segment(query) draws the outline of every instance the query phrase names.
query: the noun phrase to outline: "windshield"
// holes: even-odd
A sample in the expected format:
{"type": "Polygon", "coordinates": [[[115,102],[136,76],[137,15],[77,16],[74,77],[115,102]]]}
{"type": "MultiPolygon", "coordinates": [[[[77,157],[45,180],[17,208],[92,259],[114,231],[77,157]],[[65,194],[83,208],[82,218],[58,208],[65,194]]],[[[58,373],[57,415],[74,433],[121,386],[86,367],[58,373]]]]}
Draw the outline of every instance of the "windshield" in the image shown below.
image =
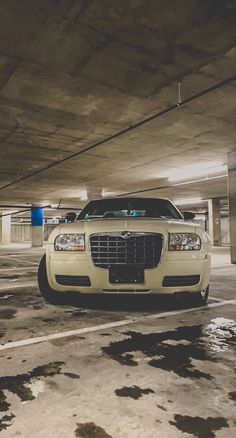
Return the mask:
{"type": "Polygon", "coordinates": [[[159,218],[178,219],[182,219],[182,216],[176,207],[169,201],[165,199],[135,198],[117,198],[113,199],[105,199],[89,202],[79,215],[78,220],[84,219],[113,218],[131,218],[135,219],[142,218],[159,218]]]}

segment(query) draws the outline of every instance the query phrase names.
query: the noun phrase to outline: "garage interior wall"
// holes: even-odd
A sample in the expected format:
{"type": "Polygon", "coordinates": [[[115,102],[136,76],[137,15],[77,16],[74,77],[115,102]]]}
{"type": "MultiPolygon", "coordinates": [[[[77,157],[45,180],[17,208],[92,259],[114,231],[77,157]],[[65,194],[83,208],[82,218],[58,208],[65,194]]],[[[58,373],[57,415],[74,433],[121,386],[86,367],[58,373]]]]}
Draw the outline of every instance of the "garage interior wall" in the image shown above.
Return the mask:
{"type": "MultiPolygon", "coordinates": [[[[22,224],[18,223],[20,224],[12,224],[11,231],[11,241],[16,243],[25,242],[31,242],[31,225],[29,224],[22,224]]],[[[44,240],[47,241],[50,234],[55,227],[57,225],[53,225],[49,224],[51,225],[44,225],[44,240]]]]}

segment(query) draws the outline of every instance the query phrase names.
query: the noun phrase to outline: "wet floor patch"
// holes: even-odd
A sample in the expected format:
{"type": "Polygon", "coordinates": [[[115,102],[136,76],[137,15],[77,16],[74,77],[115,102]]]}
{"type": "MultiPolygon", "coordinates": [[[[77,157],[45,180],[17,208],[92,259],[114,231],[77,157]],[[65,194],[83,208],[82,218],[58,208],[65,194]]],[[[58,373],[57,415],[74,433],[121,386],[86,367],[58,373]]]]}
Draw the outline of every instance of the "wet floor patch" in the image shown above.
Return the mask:
{"type": "Polygon", "coordinates": [[[0,280],[4,279],[9,280],[16,280],[20,278],[22,276],[18,275],[4,274],[5,275],[1,274],[0,275],[0,280]]]}
{"type": "Polygon", "coordinates": [[[63,374],[67,377],[68,377],[72,379],[80,379],[80,376],[77,374],[69,372],[64,372],[63,374]]]}
{"type": "Polygon", "coordinates": [[[228,351],[231,345],[236,345],[236,324],[234,320],[221,317],[219,317],[211,320],[209,324],[204,327],[203,332],[207,337],[207,343],[211,350],[217,352],[221,352],[228,351]]]}
{"type": "Polygon", "coordinates": [[[117,342],[112,342],[108,347],[102,347],[102,351],[108,356],[122,364],[131,366],[138,365],[131,353],[136,352],[141,352],[151,360],[148,363],[150,366],[160,368],[167,371],[172,371],[182,377],[191,377],[211,379],[211,375],[200,371],[192,364],[192,359],[215,361],[213,357],[209,356],[201,339],[202,331],[201,326],[193,326],[189,327],[183,326],[171,331],[156,333],[144,334],[132,331],[123,333],[130,337],[117,342]]]}
{"type": "Polygon", "coordinates": [[[12,308],[5,308],[0,310],[0,319],[12,319],[14,318],[16,314],[16,310],[12,308]]]}
{"type": "Polygon", "coordinates": [[[0,299],[4,299],[2,300],[7,299],[8,299],[14,296],[12,295],[14,294],[10,294],[6,292],[2,292],[4,293],[0,293],[0,299]]]}
{"type": "Polygon", "coordinates": [[[4,415],[0,420],[0,432],[7,429],[7,428],[11,426],[13,418],[15,418],[15,416],[13,413],[9,415],[4,415]]]}
{"type": "Polygon", "coordinates": [[[234,401],[235,403],[236,401],[236,390],[228,393],[230,399],[234,401]]]}
{"type": "Polygon", "coordinates": [[[169,421],[170,424],[174,426],[181,431],[185,433],[188,433],[198,438],[212,438],[216,437],[215,432],[223,428],[229,427],[227,420],[223,417],[211,417],[205,418],[196,416],[196,417],[187,416],[187,415],[184,416],[177,414],[173,417],[175,421],[169,421]]]}
{"type": "Polygon", "coordinates": [[[4,337],[6,333],[6,332],[5,328],[0,328],[0,338],[4,337]]]}
{"type": "Polygon", "coordinates": [[[157,407],[162,410],[165,411],[167,411],[167,407],[166,409],[163,405],[157,404],[157,407]]]}
{"type": "Polygon", "coordinates": [[[216,344],[230,346],[235,345],[235,322],[231,320],[227,320],[227,324],[221,319],[222,325],[219,320],[216,325],[214,320],[206,326],[198,325],[177,327],[176,330],[157,333],[144,334],[132,331],[123,333],[129,337],[117,342],[112,342],[107,346],[102,348],[103,353],[123,365],[132,366],[137,366],[138,362],[135,359],[135,352],[141,352],[150,359],[148,365],[168,371],[172,371],[181,377],[200,378],[204,378],[209,380],[213,378],[210,373],[206,373],[197,368],[193,361],[209,361],[214,362],[218,360],[214,353],[222,350],[216,349],[216,344]],[[214,337],[214,349],[212,341],[214,337]]]}
{"type": "Polygon", "coordinates": [[[65,311],[66,316],[75,317],[79,317],[87,315],[87,312],[86,311],[78,310],[67,310],[69,311],[65,311]]]}
{"type": "Polygon", "coordinates": [[[143,395],[154,393],[154,392],[156,392],[149,388],[143,388],[143,389],[135,385],[132,385],[134,386],[120,388],[115,390],[116,395],[120,397],[129,397],[135,400],[139,399],[143,395]]]}
{"type": "Polygon", "coordinates": [[[77,423],[77,427],[75,431],[75,437],[84,438],[112,438],[104,429],[96,425],[92,422],[88,422],[90,423],[77,423]]]}
{"type": "MultiPolygon", "coordinates": [[[[0,377],[0,412],[5,412],[10,409],[11,403],[7,399],[7,392],[17,395],[21,402],[24,402],[34,400],[39,393],[43,391],[43,382],[39,379],[43,378],[52,377],[56,375],[63,375],[69,378],[80,378],[79,375],[67,372],[62,372],[61,369],[65,362],[56,362],[52,362],[48,364],[36,367],[32,370],[27,373],[10,376],[4,376],[0,377]]],[[[8,415],[13,415],[12,413],[8,415]]]]}

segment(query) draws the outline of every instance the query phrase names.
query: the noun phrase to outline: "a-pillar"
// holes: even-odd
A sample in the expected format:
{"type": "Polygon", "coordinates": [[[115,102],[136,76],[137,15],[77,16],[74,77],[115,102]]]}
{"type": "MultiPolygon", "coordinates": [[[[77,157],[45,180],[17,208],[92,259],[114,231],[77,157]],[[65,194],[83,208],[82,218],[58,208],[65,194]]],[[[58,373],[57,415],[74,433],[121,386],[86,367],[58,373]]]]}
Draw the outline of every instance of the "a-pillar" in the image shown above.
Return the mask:
{"type": "Polygon", "coordinates": [[[11,243],[11,214],[10,214],[5,211],[6,212],[2,212],[0,216],[0,241],[1,245],[7,245],[11,243]]]}
{"type": "Polygon", "coordinates": [[[230,240],[231,262],[236,264],[236,150],[228,153],[228,186],[229,208],[229,214],[230,234],[230,240]]]}
{"type": "Polygon", "coordinates": [[[44,242],[44,211],[42,207],[35,206],[31,206],[31,213],[32,237],[32,247],[39,247],[43,246],[44,242]]]}
{"type": "Polygon", "coordinates": [[[210,199],[208,202],[208,210],[209,228],[209,232],[211,243],[214,246],[221,246],[221,227],[220,206],[220,198],[213,198],[215,199],[210,199]]]}

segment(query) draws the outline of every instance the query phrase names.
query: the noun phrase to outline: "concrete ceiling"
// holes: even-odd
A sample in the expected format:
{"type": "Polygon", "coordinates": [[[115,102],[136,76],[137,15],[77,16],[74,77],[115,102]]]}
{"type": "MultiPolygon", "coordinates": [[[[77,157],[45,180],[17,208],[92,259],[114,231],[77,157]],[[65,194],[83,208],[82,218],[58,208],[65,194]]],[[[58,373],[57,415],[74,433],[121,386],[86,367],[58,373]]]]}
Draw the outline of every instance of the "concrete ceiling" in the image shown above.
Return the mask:
{"type": "MultiPolygon", "coordinates": [[[[212,163],[227,163],[227,153],[235,148],[236,81],[231,81],[200,97],[112,140],[84,152],[83,150],[155,113],[162,111],[178,102],[178,83],[181,83],[181,101],[236,75],[236,0],[89,0],[2,0],[0,4],[0,203],[57,203],[61,199],[63,204],[80,205],[80,192],[87,189],[90,197],[100,197],[103,190],[114,195],[168,186],[167,176],[201,163],[203,167],[212,167],[212,163]],[[78,152],[82,153],[66,161],[59,162],[78,152]]],[[[226,177],[207,181],[144,192],[144,195],[163,195],[172,198],[225,196],[227,192],[226,177]]]]}

